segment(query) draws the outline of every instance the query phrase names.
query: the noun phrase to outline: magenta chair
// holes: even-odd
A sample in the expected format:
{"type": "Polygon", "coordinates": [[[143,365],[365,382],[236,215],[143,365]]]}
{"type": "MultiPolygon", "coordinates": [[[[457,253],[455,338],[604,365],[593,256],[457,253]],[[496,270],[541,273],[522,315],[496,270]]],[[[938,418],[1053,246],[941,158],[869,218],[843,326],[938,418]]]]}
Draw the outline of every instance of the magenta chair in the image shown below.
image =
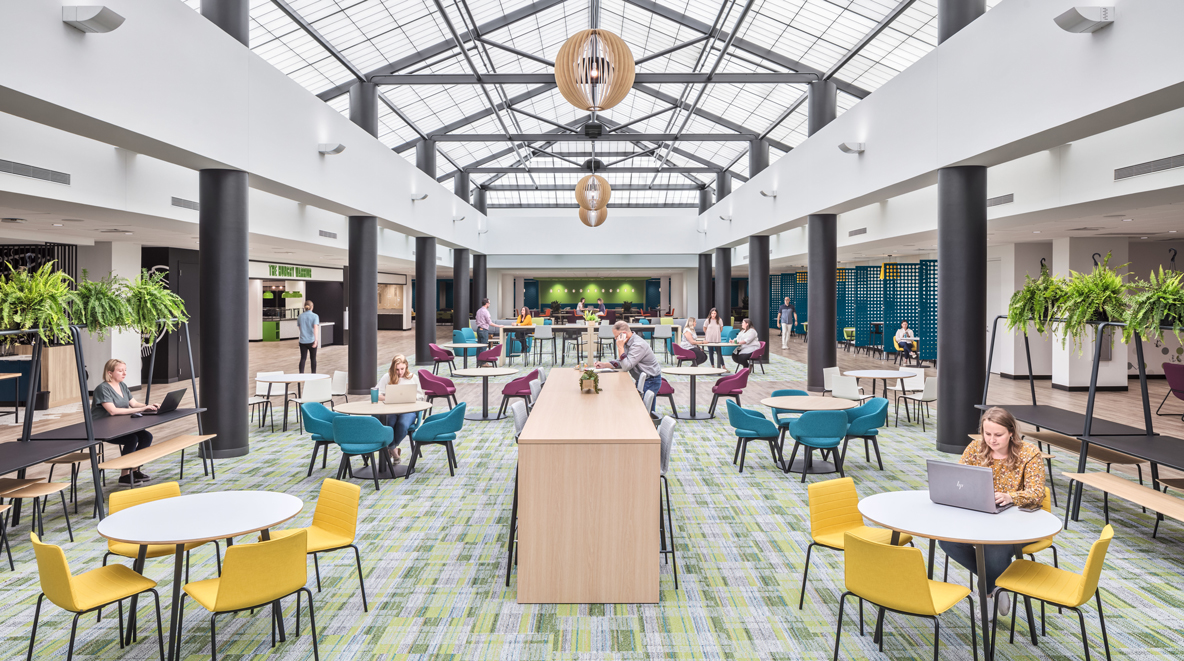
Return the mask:
{"type": "Polygon", "coordinates": [[[455,396],[456,388],[454,384],[450,379],[434,375],[424,370],[419,375],[420,383],[423,388],[429,404],[436,398],[445,398],[449,405],[450,410],[458,403],[455,396]]]}
{"type": "Polygon", "coordinates": [[[730,397],[735,399],[737,405],[741,405],[740,398],[743,390],[747,385],[748,379],[750,372],[750,368],[743,368],[734,374],[721,377],[712,387],[713,398],[709,410],[709,415],[713,416],[720,397],[730,397]]]}
{"type": "Polygon", "coordinates": [[[455,356],[452,351],[444,349],[433,343],[429,345],[430,354],[434,362],[433,367],[433,374],[438,374],[438,367],[440,363],[447,363],[450,371],[452,375],[453,363],[455,356]]]}
{"type": "Polygon", "coordinates": [[[680,418],[673,398],[675,391],[671,384],[666,379],[662,378],[661,385],[657,394],[657,397],[666,397],[674,414],[673,418],[680,418]]]}
{"type": "Polygon", "coordinates": [[[498,344],[485,351],[478,353],[476,359],[476,366],[481,367],[484,363],[489,363],[496,367],[501,355],[502,345],[498,344]]]}
{"type": "MultiPolygon", "coordinates": [[[[765,374],[765,372],[762,361],[765,355],[767,348],[767,343],[762,340],[759,344],[759,348],[748,355],[750,365],[756,365],[760,367],[762,374],[765,374]]],[[[737,371],[738,374],[739,369],[737,371]]]]}
{"type": "Polygon", "coordinates": [[[529,406],[531,397],[530,382],[539,378],[539,372],[536,368],[526,375],[515,379],[506,384],[503,388],[502,393],[502,402],[499,410],[498,419],[502,418],[505,414],[511,399],[520,398],[529,406]]]}
{"type": "MultiPolygon", "coordinates": [[[[1163,414],[1159,412],[1169,396],[1174,395],[1177,399],[1184,400],[1184,365],[1180,364],[1164,362],[1162,366],[1167,381],[1169,386],[1169,392],[1165,395],[1164,399],[1156,410],[1156,414],[1161,416],[1172,415],[1177,415],[1174,413],[1163,414]]],[[[1184,421],[1184,414],[1181,414],[1181,420],[1184,421]]]]}
{"type": "Polygon", "coordinates": [[[681,367],[684,361],[691,361],[693,365],[697,356],[690,350],[683,348],[675,342],[672,346],[674,355],[677,361],[677,365],[681,367]]]}

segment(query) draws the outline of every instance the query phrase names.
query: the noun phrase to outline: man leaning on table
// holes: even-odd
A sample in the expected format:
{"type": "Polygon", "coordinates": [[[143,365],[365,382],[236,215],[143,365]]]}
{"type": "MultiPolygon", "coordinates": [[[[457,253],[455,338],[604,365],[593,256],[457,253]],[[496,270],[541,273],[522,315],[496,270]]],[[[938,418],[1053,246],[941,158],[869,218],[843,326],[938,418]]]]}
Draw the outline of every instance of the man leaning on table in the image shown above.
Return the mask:
{"type": "Polygon", "coordinates": [[[481,306],[477,311],[475,315],[476,334],[479,343],[488,345],[489,339],[489,331],[491,327],[501,328],[501,326],[493,322],[488,309],[490,302],[488,298],[483,298],[481,306]]]}
{"type": "MultiPolygon", "coordinates": [[[[607,362],[595,362],[597,368],[613,368],[629,372],[635,383],[642,373],[646,378],[641,392],[653,392],[656,398],[661,385],[661,367],[648,342],[632,332],[627,322],[618,320],[612,328],[616,340],[618,360],[607,362]]],[[[651,415],[653,410],[653,404],[651,404],[651,415]]]]}

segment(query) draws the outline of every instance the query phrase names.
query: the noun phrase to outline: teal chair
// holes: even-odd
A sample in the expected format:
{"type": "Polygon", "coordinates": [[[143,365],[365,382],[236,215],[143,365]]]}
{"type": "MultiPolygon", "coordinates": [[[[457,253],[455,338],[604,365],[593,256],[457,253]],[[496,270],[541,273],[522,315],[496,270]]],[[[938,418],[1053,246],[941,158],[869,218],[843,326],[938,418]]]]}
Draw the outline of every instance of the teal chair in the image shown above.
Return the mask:
{"type": "Polygon", "coordinates": [[[870,464],[869,440],[874,448],[877,459],[879,470],[884,470],[878,444],[878,428],[887,424],[887,414],[888,402],[886,398],[876,397],[861,406],[844,411],[848,420],[848,428],[846,432],[842,454],[845,458],[847,443],[851,438],[859,438],[864,440],[865,448],[865,460],[870,464]]]}
{"type": "Polygon", "coordinates": [[[552,319],[548,317],[543,320],[543,325],[553,325],[553,321],[552,319]]]}
{"type": "MultiPolygon", "coordinates": [[[[721,331],[721,342],[728,342],[733,340],[739,335],[739,330],[731,327],[724,327],[721,331]]],[[[736,347],[732,346],[733,347],[724,347],[720,349],[723,356],[731,356],[736,347]]]]}
{"type": "Polygon", "coordinates": [[[807,467],[812,463],[814,449],[820,450],[822,455],[829,452],[841,477],[845,477],[843,470],[843,456],[838,452],[838,447],[845,439],[848,429],[847,414],[843,411],[809,411],[790,423],[789,432],[795,442],[790,458],[786,466],[787,473],[793,463],[799,448],[805,447],[805,462],[802,472],[802,480],[804,484],[808,471],[807,467]]]}
{"type": "MultiPolygon", "coordinates": [[[[772,410],[774,422],[784,430],[789,424],[793,420],[800,416],[805,411],[773,408],[772,410]]],[[[780,389],[772,392],[771,397],[796,396],[810,396],[807,391],[792,389],[780,389]]]]}
{"type": "Polygon", "coordinates": [[[427,417],[410,435],[411,443],[411,457],[405,479],[410,477],[414,470],[423,445],[444,445],[447,451],[449,464],[450,476],[455,476],[454,469],[459,467],[456,457],[454,442],[457,438],[457,434],[463,427],[467,403],[462,402],[449,411],[427,417]]]}
{"type": "MultiPolygon", "coordinates": [[[[454,330],[452,334],[452,342],[457,344],[468,343],[477,343],[478,341],[475,332],[469,328],[454,330]]],[[[475,357],[479,349],[473,348],[466,349],[457,349],[453,351],[457,354],[466,357],[475,357]]]]}
{"type": "Polygon", "coordinates": [[[308,402],[301,405],[301,412],[304,419],[304,425],[315,443],[307,475],[310,477],[319,451],[324,447],[323,469],[327,466],[328,446],[335,444],[334,438],[333,419],[347,415],[332,411],[320,403],[308,402]]]}
{"type": "MultiPolygon", "coordinates": [[[[347,474],[352,478],[352,469],[351,456],[361,456],[368,460],[368,464],[374,467],[380,466],[378,462],[393,474],[393,466],[385,449],[394,441],[394,429],[369,416],[359,416],[341,415],[332,421],[334,440],[341,450],[342,458],[336,478],[340,481],[347,474]]],[[[372,470],[376,491],[380,490],[379,470],[372,470]]]]}
{"type": "Polygon", "coordinates": [[[781,457],[779,444],[780,432],[777,426],[765,417],[762,413],[742,408],[730,400],[726,400],[729,424],[735,429],[737,440],[733,463],[739,462],[739,472],[743,473],[747,444],[751,440],[762,440],[767,441],[775,464],[781,464],[781,457]]]}

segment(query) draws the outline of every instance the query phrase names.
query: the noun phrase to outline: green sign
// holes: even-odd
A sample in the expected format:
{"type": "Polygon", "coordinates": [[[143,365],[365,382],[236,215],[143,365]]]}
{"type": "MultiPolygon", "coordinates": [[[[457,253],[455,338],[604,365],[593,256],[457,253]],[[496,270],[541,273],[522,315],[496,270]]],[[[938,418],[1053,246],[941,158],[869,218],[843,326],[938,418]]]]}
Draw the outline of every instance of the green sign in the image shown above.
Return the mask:
{"type": "Polygon", "coordinates": [[[269,276],[276,277],[303,278],[312,278],[312,271],[310,267],[303,267],[269,264],[269,276]]]}

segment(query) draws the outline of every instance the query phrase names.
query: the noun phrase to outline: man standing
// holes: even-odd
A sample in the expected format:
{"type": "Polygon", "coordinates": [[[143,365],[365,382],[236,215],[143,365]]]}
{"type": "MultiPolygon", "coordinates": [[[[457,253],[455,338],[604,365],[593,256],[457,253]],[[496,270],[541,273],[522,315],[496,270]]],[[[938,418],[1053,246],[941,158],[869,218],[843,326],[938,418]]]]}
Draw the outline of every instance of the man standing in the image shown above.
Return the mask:
{"type": "Polygon", "coordinates": [[[489,310],[490,302],[488,298],[482,298],[481,307],[476,311],[475,319],[476,331],[478,342],[488,346],[489,338],[489,332],[491,327],[501,327],[500,325],[493,323],[489,310]]]}
{"type": "Polygon", "coordinates": [[[314,304],[311,300],[305,300],[304,311],[298,317],[300,357],[299,366],[299,372],[304,373],[306,359],[311,355],[311,373],[317,373],[317,350],[319,343],[319,316],[313,312],[314,304]]]}
{"type": "MultiPolygon", "coordinates": [[[[642,392],[654,392],[655,401],[661,385],[661,367],[648,342],[632,332],[627,322],[619,321],[614,324],[613,329],[617,347],[618,360],[607,362],[595,362],[595,368],[613,368],[629,372],[634,382],[644,373],[645,377],[642,392]]],[[[653,404],[649,412],[653,413],[653,404]]]]}
{"type": "Polygon", "coordinates": [[[787,349],[787,342],[793,328],[797,323],[796,311],[789,297],[785,297],[784,301],[779,310],[779,320],[781,331],[781,344],[783,349],[787,349]]]}

